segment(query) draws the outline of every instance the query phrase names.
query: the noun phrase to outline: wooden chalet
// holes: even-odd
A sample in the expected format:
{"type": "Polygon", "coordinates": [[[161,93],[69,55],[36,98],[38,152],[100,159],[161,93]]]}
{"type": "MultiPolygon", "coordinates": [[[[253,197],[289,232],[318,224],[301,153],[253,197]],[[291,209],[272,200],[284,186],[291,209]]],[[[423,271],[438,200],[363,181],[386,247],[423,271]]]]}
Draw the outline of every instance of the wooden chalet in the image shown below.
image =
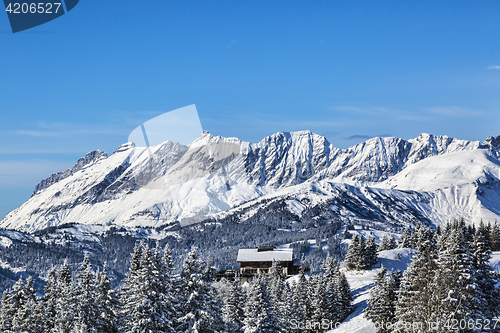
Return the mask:
{"type": "Polygon", "coordinates": [[[289,248],[283,249],[277,249],[273,246],[263,246],[253,249],[240,249],[237,257],[237,261],[240,265],[240,274],[253,274],[267,273],[275,260],[282,269],[282,273],[286,276],[298,274],[300,267],[300,260],[294,257],[293,249],[289,248]]]}

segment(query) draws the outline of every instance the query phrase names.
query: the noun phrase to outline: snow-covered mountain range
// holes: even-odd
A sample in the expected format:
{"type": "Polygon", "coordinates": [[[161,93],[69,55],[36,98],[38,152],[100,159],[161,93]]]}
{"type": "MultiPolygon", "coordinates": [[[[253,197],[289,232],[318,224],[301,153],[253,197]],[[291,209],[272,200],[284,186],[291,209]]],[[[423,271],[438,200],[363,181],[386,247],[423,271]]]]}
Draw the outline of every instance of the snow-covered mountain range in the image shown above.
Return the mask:
{"type": "Polygon", "coordinates": [[[150,148],[135,147],[133,143],[127,143],[118,148],[110,157],[99,151],[90,152],[71,169],[55,174],[39,183],[30,199],[21,206],[7,215],[0,223],[0,227],[30,232],[67,223],[76,223],[92,225],[145,226],[152,227],[186,225],[210,218],[219,219],[236,214],[252,215],[271,202],[282,201],[299,224],[303,213],[317,207],[329,211],[330,216],[340,219],[363,219],[378,223],[401,224],[419,221],[441,224],[449,220],[462,217],[471,222],[494,220],[500,216],[500,136],[487,138],[483,143],[427,134],[408,140],[391,137],[375,138],[346,149],[335,148],[324,137],[305,131],[288,133],[281,132],[268,137],[257,143],[249,143],[233,138],[215,137],[206,132],[187,147],[168,141],[150,148]]]}

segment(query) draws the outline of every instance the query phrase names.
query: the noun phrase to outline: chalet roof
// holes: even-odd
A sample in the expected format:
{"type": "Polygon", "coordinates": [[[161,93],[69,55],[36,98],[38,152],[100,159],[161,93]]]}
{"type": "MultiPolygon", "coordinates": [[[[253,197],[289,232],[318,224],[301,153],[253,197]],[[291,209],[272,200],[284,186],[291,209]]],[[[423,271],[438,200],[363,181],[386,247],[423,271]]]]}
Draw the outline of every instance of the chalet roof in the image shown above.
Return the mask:
{"type": "Polygon", "coordinates": [[[258,249],[240,249],[237,258],[237,262],[260,261],[272,261],[274,260],[283,262],[284,261],[293,261],[293,249],[277,249],[269,251],[263,251],[259,252],[258,249]]]}

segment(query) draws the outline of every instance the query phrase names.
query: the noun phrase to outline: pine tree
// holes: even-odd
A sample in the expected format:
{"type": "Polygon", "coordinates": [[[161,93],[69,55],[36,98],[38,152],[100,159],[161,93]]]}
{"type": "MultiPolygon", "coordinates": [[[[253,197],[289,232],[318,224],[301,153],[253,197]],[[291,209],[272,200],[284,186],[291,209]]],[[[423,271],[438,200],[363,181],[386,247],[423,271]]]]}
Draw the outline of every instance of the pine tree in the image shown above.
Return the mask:
{"type": "Polygon", "coordinates": [[[403,275],[401,282],[401,286],[397,294],[397,300],[395,312],[395,324],[393,327],[393,332],[406,332],[405,327],[405,323],[413,323],[417,328],[420,326],[425,330],[416,330],[423,333],[433,322],[440,319],[439,302],[437,295],[440,291],[436,289],[435,278],[438,267],[437,260],[437,251],[434,238],[430,238],[419,245],[411,263],[403,275]]]}
{"type": "Polygon", "coordinates": [[[40,299],[36,296],[36,292],[33,287],[33,280],[30,276],[25,282],[21,277],[14,285],[11,290],[4,292],[2,300],[2,305],[0,313],[0,331],[8,333],[20,332],[27,333],[42,333],[44,329],[43,324],[43,311],[40,299]]]}
{"type": "Polygon", "coordinates": [[[34,288],[34,280],[29,276],[24,285],[23,292],[23,301],[20,309],[14,317],[13,324],[14,330],[15,332],[38,333],[44,332],[44,311],[42,302],[36,295],[36,291],[34,288]]]}
{"type": "Polygon", "coordinates": [[[396,292],[399,289],[401,277],[401,271],[392,272],[387,278],[387,271],[383,266],[375,280],[376,286],[370,291],[370,298],[368,301],[368,306],[366,309],[366,317],[376,324],[377,329],[377,333],[386,333],[391,332],[391,328],[395,321],[395,311],[397,299],[396,292]]]}
{"type": "Polygon", "coordinates": [[[283,284],[283,288],[280,299],[280,303],[282,304],[282,308],[280,309],[280,313],[277,317],[278,325],[286,332],[292,331],[290,323],[294,312],[294,306],[292,294],[292,289],[289,284],[290,283],[286,282],[283,284]]]}
{"type": "Polygon", "coordinates": [[[60,293],[59,287],[57,279],[57,275],[56,271],[53,267],[49,272],[47,276],[47,283],[44,290],[44,295],[42,299],[43,304],[45,309],[45,313],[44,328],[46,332],[50,332],[54,329],[57,315],[57,304],[60,293]]]}
{"type": "Polygon", "coordinates": [[[225,326],[225,332],[230,333],[237,333],[242,332],[243,320],[243,293],[239,284],[239,281],[236,280],[231,282],[230,281],[228,293],[224,301],[224,305],[222,311],[222,316],[225,326]]]}
{"type": "Polygon", "coordinates": [[[105,264],[102,271],[97,273],[95,283],[96,287],[95,294],[95,302],[98,308],[99,318],[99,332],[108,333],[117,333],[119,324],[118,323],[119,316],[117,312],[120,306],[118,297],[114,290],[111,287],[111,281],[106,264],[105,264]]]}
{"type": "Polygon", "coordinates": [[[13,285],[12,289],[4,292],[2,298],[2,306],[0,314],[0,332],[13,332],[13,321],[15,316],[17,312],[21,310],[24,300],[24,282],[22,278],[21,278],[13,285]]]}
{"type": "Polygon", "coordinates": [[[306,255],[303,253],[301,257],[301,268],[305,271],[310,271],[310,265],[307,259],[306,260],[306,255]]]}
{"type": "Polygon", "coordinates": [[[381,240],[379,247],[378,246],[378,251],[382,251],[389,250],[391,249],[390,242],[390,240],[388,236],[386,235],[384,235],[381,240]]]}
{"type": "Polygon", "coordinates": [[[177,332],[218,332],[224,330],[220,303],[211,284],[213,277],[212,271],[207,262],[198,258],[196,254],[196,249],[192,248],[184,261],[181,276],[180,301],[183,306],[179,315],[178,321],[177,332]]]}
{"type": "Polygon", "coordinates": [[[310,310],[311,310],[309,302],[309,284],[307,279],[306,279],[304,270],[301,267],[297,280],[292,289],[293,295],[292,297],[294,302],[294,316],[298,321],[302,322],[306,322],[310,317],[310,310]]]}
{"type": "Polygon", "coordinates": [[[338,286],[337,293],[339,297],[340,307],[338,311],[340,317],[342,322],[353,310],[352,303],[353,299],[350,287],[346,277],[343,273],[339,271],[337,278],[336,286],[338,286]]]}
{"type": "MultiPolygon", "coordinates": [[[[290,322],[301,323],[303,322],[303,309],[300,305],[300,296],[296,293],[297,287],[297,283],[296,281],[292,281],[290,285],[290,301],[289,299],[290,304],[289,308],[290,312],[289,314],[290,322]]],[[[299,330],[291,328],[290,327],[289,332],[299,332],[299,330]]],[[[247,300],[248,302],[248,297],[249,295],[247,293],[247,300]]]]}
{"type": "Polygon", "coordinates": [[[278,264],[278,262],[274,261],[273,262],[267,277],[267,286],[273,313],[280,327],[285,327],[287,322],[289,318],[285,312],[287,306],[286,303],[286,299],[282,299],[282,294],[286,288],[285,289],[286,282],[282,272],[282,268],[278,264]]]}
{"type": "Polygon", "coordinates": [[[487,239],[487,230],[482,231],[478,229],[472,245],[472,264],[476,282],[479,288],[477,291],[479,300],[482,301],[483,313],[486,318],[492,318],[497,317],[500,313],[500,292],[496,286],[499,281],[498,275],[493,270],[489,263],[491,256],[491,248],[487,239]]]}
{"type": "Polygon", "coordinates": [[[245,319],[244,317],[243,333],[278,333],[282,330],[278,325],[274,316],[265,284],[265,279],[257,276],[252,282],[247,292],[247,300],[244,309],[245,319]]]}
{"type": "Polygon", "coordinates": [[[359,270],[361,269],[360,264],[360,260],[362,257],[363,253],[363,249],[361,246],[361,242],[360,238],[357,233],[353,237],[348,249],[345,260],[345,263],[348,270],[359,270]]]}
{"type": "Polygon", "coordinates": [[[467,238],[468,230],[464,223],[460,221],[455,224],[451,234],[446,240],[439,252],[438,267],[436,281],[437,289],[441,291],[440,295],[440,317],[443,321],[452,320],[472,320],[483,319],[481,311],[485,306],[485,300],[480,293],[480,289],[475,278],[472,258],[467,238]]]}
{"type": "Polygon", "coordinates": [[[96,329],[101,326],[99,308],[95,299],[95,276],[92,270],[92,266],[88,254],[86,254],[76,277],[76,294],[75,298],[77,309],[76,313],[78,317],[77,321],[81,324],[84,324],[87,329],[96,329]]]}
{"type": "Polygon", "coordinates": [[[411,238],[411,234],[408,228],[405,228],[401,236],[401,238],[399,246],[401,248],[408,248],[412,247],[411,238]]]}
{"type": "Polygon", "coordinates": [[[164,322],[160,325],[165,332],[173,331],[175,325],[173,320],[177,313],[175,306],[174,293],[172,279],[173,271],[171,253],[170,249],[167,244],[162,252],[157,242],[152,258],[152,266],[150,270],[151,278],[150,284],[153,290],[153,298],[156,294],[156,301],[153,307],[154,311],[162,313],[161,320],[164,322]]]}
{"type": "Polygon", "coordinates": [[[135,324],[138,320],[139,313],[138,315],[137,307],[142,304],[144,295],[142,294],[140,277],[141,261],[143,254],[143,249],[146,245],[143,243],[136,243],[131,257],[129,270],[121,288],[120,293],[122,331],[127,332],[139,332],[141,328],[136,328],[135,324]]]}
{"type": "Polygon", "coordinates": [[[375,237],[372,235],[370,235],[364,249],[363,258],[363,269],[369,269],[374,265],[376,264],[378,260],[377,251],[377,247],[375,241],[375,237]]]}
{"type": "Polygon", "coordinates": [[[162,256],[158,248],[153,251],[145,244],[137,244],[132,255],[130,268],[122,289],[121,298],[124,330],[127,332],[148,332],[152,333],[159,332],[174,332],[171,319],[174,315],[169,285],[164,275],[168,274],[162,260],[162,256]]]}
{"type": "Polygon", "coordinates": [[[312,296],[310,300],[311,311],[311,320],[313,324],[313,332],[324,332],[323,328],[322,330],[324,320],[328,324],[327,320],[326,307],[327,302],[325,296],[325,284],[323,280],[323,275],[317,275],[313,280],[311,284],[313,288],[312,296]]]}
{"type": "Polygon", "coordinates": [[[322,267],[324,271],[323,279],[325,298],[324,304],[325,310],[325,319],[330,323],[340,322],[343,318],[345,311],[343,310],[343,306],[344,302],[341,299],[340,290],[340,286],[338,285],[340,272],[338,265],[329,255],[325,260],[325,261],[322,267]]]}
{"type": "Polygon", "coordinates": [[[492,251],[499,251],[500,249],[500,227],[496,220],[495,221],[490,230],[488,237],[488,239],[491,245],[492,251]]]}
{"type": "Polygon", "coordinates": [[[377,333],[385,333],[389,331],[386,328],[389,317],[387,305],[387,301],[385,293],[385,289],[387,285],[386,280],[387,269],[382,266],[381,270],[377,274],[375,281],[375,287],[372,288],[370,292],[370,297],[368,300],[368,305],[365,310],[366,314],[366,318],[372,321],[376,325],[377,329],[377,333]]]}
{"type": "Polygon", "coordinates": [[[398,248],[398,243],[396,239],[394,234],[391,234],[390,238],[389,239],[389,248],[390,250],[398,248]]]}
{"type": "Polygon", "coordinates": [[[73,328],[77,318],[75,297],[74,286],[72,282],[72,276],[70,271],[68,262],[65,261],[58,273],[58,277],[57,281],[59,293],[56,302],[56,312],[57,312],[54,331],[59,332],[70,332],[73,328]]]}

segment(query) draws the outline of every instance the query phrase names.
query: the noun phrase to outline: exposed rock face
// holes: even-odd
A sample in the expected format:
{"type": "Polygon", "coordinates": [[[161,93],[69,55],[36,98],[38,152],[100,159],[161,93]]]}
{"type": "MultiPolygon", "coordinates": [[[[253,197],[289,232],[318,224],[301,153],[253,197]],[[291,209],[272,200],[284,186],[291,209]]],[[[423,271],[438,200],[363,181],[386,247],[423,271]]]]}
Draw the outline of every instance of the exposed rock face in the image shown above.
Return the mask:
{"type": "Polygon", "coordinates": [[[80,158],[77,162],[73,167],[62,172],[58,172],[53,174],[36,185],[35,189],[32,195],[33,196],[39,193],[44,189],[59,181],[68,177],[72,175],[76,172],[83,169],[88,166],[96,163],[103,159],[107,158],[107,153],[98,150],[87,153],[85,157],[80,158]]]}
{"type": "MultiPolygon", "coordinates": [[[[262,196],[297,191],[297,186],[306,183],[314,184],[311,188],[318,188],[326,184],[344,183],[352,186],[334,187],[339,191],[351,192],[367,202],[366,207],[378,207],[374,219],[384,220],[402,207],[411,207],[415,215],[438,223],[444,214],[434,212],[449,204],[438,200],[436,191],[445,189],[434,186],[417,188],[404,179],[417,179],[419,175],[427,175],[423,183],[436,184],[434,180],[439,178],[444,187],[470,185],[483,187],[474,192],[470,205],[478,205],[468,213],[483,212],[481,217],[490,218],[500,211],[492,202],[497,186],[488,187],[479,184],[497,184],[500,137],[490,137],[482,143],[426,134],[407,140],[391,137],[375,138],[346,149],[335,148],[323,137],[307,131],[290,133],[282,132],[270,136],[257,143],[244,142],[234,138],[215,137],[205,132],[188,147],[168,141],[154,147],[140,148],[128,143],[121,146],[109,157],[101,151],[91,152],[77,162],[73,168],[53,175],[38,184],[31,199],[20,207],[6,216],[0,227],[31,231],[65,223],[104,224],[158,226],[185,221],[194,221],[219,214],[231,208],[262,196]],[[451,165],[442,172],[452,173],[453,177],[444,179],[438,174],[433,174],[436,165],[423,162],[439,156],[455,156],[441,161],[451,165]],[[383,195],[395,210],[381,206],[379,190],[362,191],[366,188],[385,188],[383,195]],[[404,190],[426,192],[421,195],[401,196],[404,190]],[[466,155],[471,151],[479,151],[478,155],[466,155]],[[463,166],[458,176],[455,166],[463,166]],[[425,196],[426,205],[417,201],[425,196]],[[464,163],[469,158],[480,162],[464,163]],[[489,174],[487,180],[481,180],[485,173],[489,174]],[[461,183],[454,184],[454,180],[459,178],[461,183]],[[480,170],[476,170],[478,163],[482,163],[480,170]],[[388,216],[381,216],[385,210],[388,216]]],[[[459,209],[448,217],[458,216],[465,211],[459,209]]],[[[338,206],[337,211],[340,215],[345,209],[338,206]]],[[[446,193],[447,200],[454,195],[446,193]]],[[[443,211],[451,212],[449,207],[443,211]]]]}

